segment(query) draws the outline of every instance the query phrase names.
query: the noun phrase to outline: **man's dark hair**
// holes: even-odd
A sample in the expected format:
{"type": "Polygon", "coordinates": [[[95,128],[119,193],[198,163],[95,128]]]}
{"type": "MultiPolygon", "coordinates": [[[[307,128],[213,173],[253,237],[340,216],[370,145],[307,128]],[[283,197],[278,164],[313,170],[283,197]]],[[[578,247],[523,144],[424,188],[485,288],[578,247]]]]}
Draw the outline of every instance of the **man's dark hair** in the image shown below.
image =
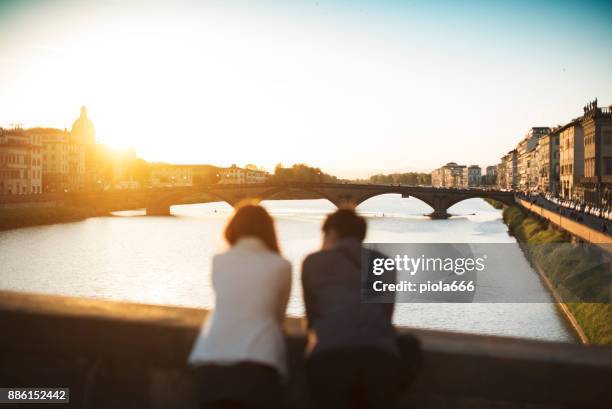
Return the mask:
{"type": "Polygon", "coordinates": [[[364,218],[358,215],[353,208],[342,208],[327,216],[322,228],[324,233],[334,230],[340,239],[348,237],[354,238],[360,241],[364,241],[366,234],[366,222],[364,218]]]}

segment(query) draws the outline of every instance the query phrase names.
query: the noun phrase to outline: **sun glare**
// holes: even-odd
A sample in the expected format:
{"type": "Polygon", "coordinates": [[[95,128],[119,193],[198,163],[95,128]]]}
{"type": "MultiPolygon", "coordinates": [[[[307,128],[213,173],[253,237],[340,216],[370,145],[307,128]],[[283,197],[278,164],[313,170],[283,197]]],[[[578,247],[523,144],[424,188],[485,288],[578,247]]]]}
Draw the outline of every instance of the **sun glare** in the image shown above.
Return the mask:
{"type": "Polygon", "coordinates": [[[563,50],[549,48],[543,36],[517,51],[515,32],[505,25],[490,27],[467,12],[440,17],[445,21],[433,21],[419,8],[404,11],[400,18],[389,12],[362,14],[356,9],[340,12],[330,5],[296,10],[297,5],[244,7],[213,3],[154,3],[149,8],[110,2],[92,6],[87,2],[73,2],[60,13],[55,1],[25,12],[0,27],[0,86],[7,102],[0,103],[0,121],[22,122],[25,126],[69,127],[83,104],[87,106],[101,142],[117,147],[136,147],[138,155],[149,161],[222,165],[255,163],[270,169],[277,163],[311,163],[334,172],[358,168],[363,177],[375,169],[426,170],[438,165],[438,161],[412,152],[435,152],[446,161],[466,146],[479,146],[466,152],[466,162],[484,164],[498,159],[500,144],[510,147],[515,137],[534,123],[550,123],[573,113],[579,106],[558,101],[581,101],[611,91],[606,75],[584,82],[609,66],[609,55],[596,61],[579,56],[587,51],[578,38],[565,44],[563,50]],[[557,55],[577,55],[557,70],[557,55]],[[538,100],[543,108],[534,109],[529,102],[538,100]],[[373,155],[373,148],[385,154],[373,155]]]}

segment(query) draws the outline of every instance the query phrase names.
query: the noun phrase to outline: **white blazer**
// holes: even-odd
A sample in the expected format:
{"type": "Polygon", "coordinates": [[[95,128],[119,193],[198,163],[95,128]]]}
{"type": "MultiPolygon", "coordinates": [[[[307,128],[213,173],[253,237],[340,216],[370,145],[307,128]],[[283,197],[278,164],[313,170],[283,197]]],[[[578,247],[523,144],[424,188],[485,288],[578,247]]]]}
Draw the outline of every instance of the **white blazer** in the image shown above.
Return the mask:
{"type": "Polygon", "coordinates": [[[287,260],[268,249],[260,239],[253,237],[243,237],[236,242],[234,246],[225,252],[214,256],[212,270],[212,282],[215,293],[215,306],[202,328],[190,354],[189,363],[195,365],[210,363],[219,364],[231,364],[243,361],[266,364],[276,368],[283,377],[287,375],[285,343],[282,328],[291,286],[291,265],[287,260]]]}

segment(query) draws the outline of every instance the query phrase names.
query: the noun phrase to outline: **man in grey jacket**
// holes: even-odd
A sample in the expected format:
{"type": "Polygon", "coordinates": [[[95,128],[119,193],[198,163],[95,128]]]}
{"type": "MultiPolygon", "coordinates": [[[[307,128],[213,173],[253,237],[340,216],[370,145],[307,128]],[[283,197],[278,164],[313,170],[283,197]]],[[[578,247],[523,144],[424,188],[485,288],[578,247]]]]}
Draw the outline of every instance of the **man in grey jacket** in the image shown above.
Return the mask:
{"type": "Polygon", "coordinates": [[[303,293],[309,330],[307,374],[314,406],[318,408],[352,408],[360,406],[370,408],[395,408],[400,383],[399,366],[399,353],[395,331],[392,322],[394,303],[363,303],[361,299],[362,284],[361,259],[369,253],[361,247],[366,234],[366,221],[351,209],[341,209],[327,217],[323,225],[324,241],[322,250],[308,256],[303,263],[302,276],[303,293]]]}

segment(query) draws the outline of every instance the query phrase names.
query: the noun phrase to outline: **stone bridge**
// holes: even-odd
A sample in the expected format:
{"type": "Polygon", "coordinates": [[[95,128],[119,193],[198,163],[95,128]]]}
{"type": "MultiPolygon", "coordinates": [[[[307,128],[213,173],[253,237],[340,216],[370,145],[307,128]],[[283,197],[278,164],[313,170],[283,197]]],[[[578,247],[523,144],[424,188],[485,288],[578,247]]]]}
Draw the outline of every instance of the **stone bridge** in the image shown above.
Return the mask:
{"type": "Polygon", "coordinates": [[[307,192],[328,200],[338,207],[345,205],[357,205],[372,197],[389,193],[400,194],[405,198],[414,197],[424,202],[434,210],[430,215],[433,218],[447,218],[449,215],[447,211],[451,206],[463,200],[474,198],[490,198],[509,205],[514,204],[514,196],[511,192],[477,189],[450,189],[414,186],[361,184],[339,183],[292,183],[229,184],[224,184],[201,187],[170,188],[165,190],[152,192],[147,197],[147,215],[170,215],[170,206],[182,203],[187,199],[203,193],[235,206],[241,200],[250,198],[260,200],[264,200],[279,193],[292,191],[307,192]]]}
{"type": "Polygon", "coordinates": [[[171,205],[204,202],[214,200],[224,201],[234,206],[243,199],[265,200],[281,193],[297,193],[306,193],[310,196],[325,198],[338,207],[345,205],[357,205],[374,196],[386,194],[401,194],[403,198],[414,197],[430,206],[434,211],[429,215],[433,218],[448,218],[448,208],[461,201],[472,198],[486,198],[493,199],[508,205],[514,204],[514,193],[485,189],[452,189],[416,186],[339,183],[310,183],[289,182],[285,183],[226,184],[186,187],[176,187],[134,190],[120,190],[97,192],[52,193],[33,195],[8,195],[0,196],[0,207],[35,206],[44,204],[65,205],[90,209],[99,215],[112,211],[146,207],[147,215],[169,215],[171,205]]]}

